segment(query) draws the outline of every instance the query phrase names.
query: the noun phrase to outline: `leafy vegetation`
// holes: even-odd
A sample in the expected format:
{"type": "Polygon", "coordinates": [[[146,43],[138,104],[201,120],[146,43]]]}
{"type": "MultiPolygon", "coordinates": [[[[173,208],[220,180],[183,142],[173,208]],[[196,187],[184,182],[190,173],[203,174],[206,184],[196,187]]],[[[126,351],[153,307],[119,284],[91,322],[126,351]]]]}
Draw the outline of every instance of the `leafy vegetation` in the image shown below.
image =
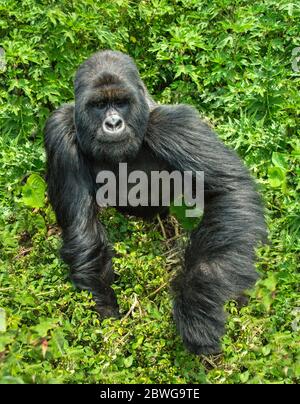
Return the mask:
{"type": "Polygon", "coordinates": [[[299,293],[300,211],[299,207],[300,143],[299,115],[300,109],[299,73],[294,49],[299,45],[300,4],[289,0],[260,0],[253,2],[242,0],[114,0],[2,0],[0,4],[0,45],[3,49],[0,66],[0,210],[0,370],[2,383],[163,383],[296,383],[300,375],[299,328],[300,312],[299,293]],[[81,62],[97,49],[114,48],[127,52],[135,58],[143,78],[156,100],[163,103],[192,103],[215,127],[221,138],[240,154],[258,182],[265,201],[271,242],[259,250],[261,279],[250,294],[250,305],[239,310],[234,301],[226,306],[228,313],[227,332],[223,340],[223,354],[212,357],[196,357],[185,350],[173,324],[168,282],[180,264],[185,234],[174,218],[151,224],[123,216],[110,209],[102,214],[116,248],[115,267],[120,276],[114,287],[124,316],[122,320],[106,320],[100,325],[88,292],[77,292],[67,280],[67,269],[59,258],[60,237],[53,212],[45,196],[45,163],[42,128],[49,113],[62,103],[73,99],[72,81],[75,70],[81,62]]]}

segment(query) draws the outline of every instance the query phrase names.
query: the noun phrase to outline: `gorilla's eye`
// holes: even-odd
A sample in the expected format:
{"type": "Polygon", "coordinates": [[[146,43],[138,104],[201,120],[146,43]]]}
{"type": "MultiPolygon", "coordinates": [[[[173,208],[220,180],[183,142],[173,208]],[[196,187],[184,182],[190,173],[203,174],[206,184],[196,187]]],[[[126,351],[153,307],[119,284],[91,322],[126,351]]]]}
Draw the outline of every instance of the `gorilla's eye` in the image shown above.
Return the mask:
{"type": "Polygon", "coordinates": [[[101,101],[97,103],[96,106],[98,109],[102,110],[106,108],[107,104],[107,102],[103,101],[101,101]]]}
{"type": "Polygon", "coordinates": [[[117,108],[123,108],[127,107],[129,103],[127,99],[122,99],[124,100],[119,99],[121,100],[116,100],[114,103],[117,108]]]}

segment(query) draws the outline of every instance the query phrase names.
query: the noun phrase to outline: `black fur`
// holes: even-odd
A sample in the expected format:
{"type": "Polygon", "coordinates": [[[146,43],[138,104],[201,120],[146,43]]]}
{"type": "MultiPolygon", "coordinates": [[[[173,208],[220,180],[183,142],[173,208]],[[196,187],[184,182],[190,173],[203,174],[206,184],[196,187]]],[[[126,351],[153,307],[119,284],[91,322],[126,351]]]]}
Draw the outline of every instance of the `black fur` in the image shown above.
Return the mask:
{"type": "MultiPolygon", "coordinates": [[[[142,169],[148,174],[153,170],[178,170],[205,171],[205,208],[202,223],[191,235],[190,242],[186,250],[184,267],[173,282],[175,322],[186,346],[194,353],[211,353],[219,351],[219,340],[224,332],[225,317],[223,307],[225,300],[237,297],[246,289],[253,285],[257,277],[254,267],[255,247],[265,239],[265,226],[261,202],[249,173],[235,153],[227,148],[199,118],[197,111],[187,105],[167,106],[157,105],[149,95],[131,58],[119,52],[106,51],[97,53],[80,66],[75,79],[75,105],[65,105],[54,112],[47,122],[45,132],[45,145],[47,153],[48,169],[47,177],[49,197],[63,232],[62,258],[69,264],[71,280],[80,288],[90,290],[95,298],[98,312],[103,316],[119,316],[117,301],[111,287],[114,277],[111,262],[112,252],[105,234],[105,230],[97,218],[98,208],[95,201],[96,185],[95,174],[104,169],[116,170],[116,162],[128,162],[129,170],[142,169]],[[100,127],[104,117],[98,106],[100,102],[114,103],[122,97],[127,99],[122,111],[126,126],[123,138],[117,142],[106,138],[100,127]]],[[[162,208],[140,207],[127,209],[131,213],[146,217],[159,212],[162,208]]]]}

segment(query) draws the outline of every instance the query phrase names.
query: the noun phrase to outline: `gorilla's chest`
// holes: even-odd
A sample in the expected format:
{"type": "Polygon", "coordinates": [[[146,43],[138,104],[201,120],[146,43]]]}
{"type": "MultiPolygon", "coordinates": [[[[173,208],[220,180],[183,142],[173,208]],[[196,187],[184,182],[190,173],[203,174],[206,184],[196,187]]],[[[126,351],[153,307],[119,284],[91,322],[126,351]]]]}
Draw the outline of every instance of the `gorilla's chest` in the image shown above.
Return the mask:
{"type": "Polygon", "coordinates": [[[118,164],[102,163],[97,162],[94,166],[97,186],[97,201],[100,206],[113,206],[122,211],[139,216],[150,216],[162,210],[162,206],[168,205],[173,198],[174,191],[171,182],[168,191],[164,182],[168,181],[168,177],[170,170],[166,164],[153,156],[147,149],[143,149],[133,161],[123,162],[118,164]],[[164,186],[166,192],[164,204],[161,196],[164,186]]]}

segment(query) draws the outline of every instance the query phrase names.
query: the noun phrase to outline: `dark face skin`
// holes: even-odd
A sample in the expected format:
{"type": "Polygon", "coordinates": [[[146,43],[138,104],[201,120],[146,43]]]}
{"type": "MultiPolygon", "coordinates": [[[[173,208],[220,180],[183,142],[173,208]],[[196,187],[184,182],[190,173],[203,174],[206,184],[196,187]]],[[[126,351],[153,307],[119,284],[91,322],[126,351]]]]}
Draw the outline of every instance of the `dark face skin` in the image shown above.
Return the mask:
{"type": "Polygon", "coordinates": [[[75,125],[80,146],[84,153],[91,157],[96,161],[104,161],[115,163],[131,160],[135,158],[142,144],[147,125],[149,114],[149,109],[140,78],[136,67],[129,57],[122,54],[118,55],[107,52],[94,55],[93,63],[89,64],[90,59],[79,68],[75,81],[75,125]],[[120,59],[116,65],[116,55],[120,59]]]}

